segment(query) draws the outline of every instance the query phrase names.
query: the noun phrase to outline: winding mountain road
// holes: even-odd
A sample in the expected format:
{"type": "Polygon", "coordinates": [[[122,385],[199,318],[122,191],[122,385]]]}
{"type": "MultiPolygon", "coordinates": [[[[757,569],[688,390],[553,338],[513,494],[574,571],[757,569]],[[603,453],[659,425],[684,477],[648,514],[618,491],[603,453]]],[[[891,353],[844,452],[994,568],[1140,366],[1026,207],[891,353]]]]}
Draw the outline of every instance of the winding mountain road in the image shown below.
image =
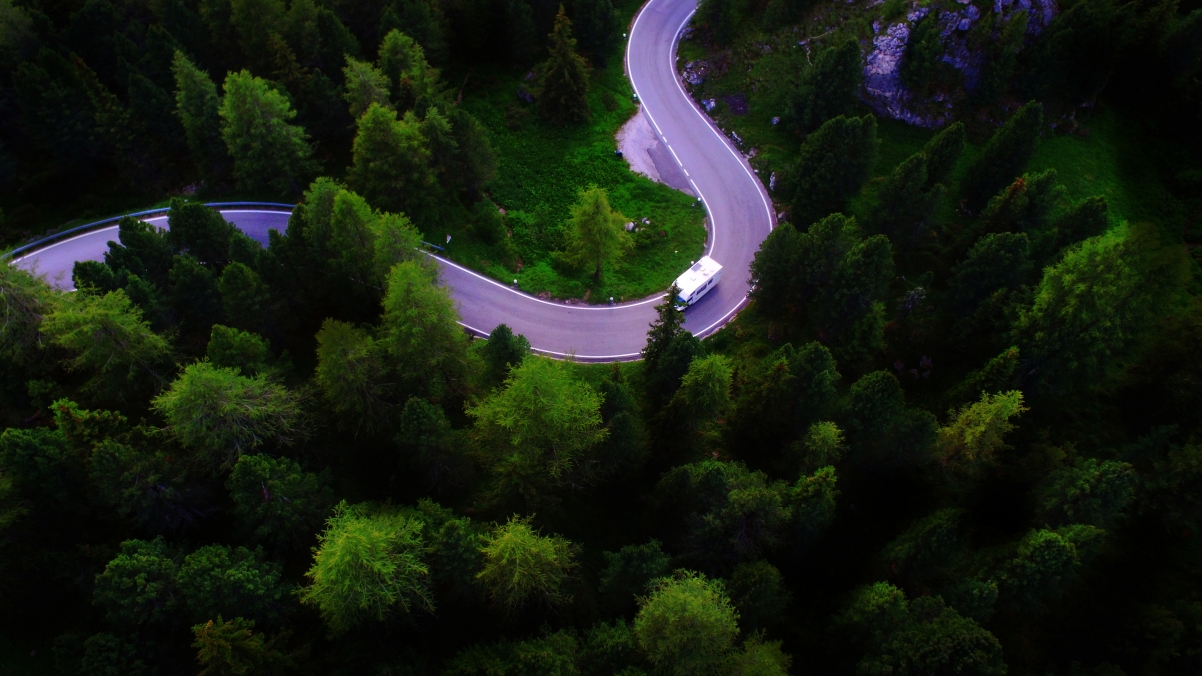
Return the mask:
{"type": "MultiPolygon", "coordinates": [[[[749,268],[756,251],[773,227],[774,219],[767,192],[742,156],[699,109],[683,89],[676,68],[676,47],[680,34],[696,9],[696,0],[649,0],[632,23],[625,63],[633,87],[642,105],[641,109],[706,206],[710,225],[707,253],[725,267],[722,283],[686,312],[685,328],[702,338],[719,329],[745,304],[749,289],[749,268]]],[[[442,280],[456,300],[464,327],[484,337],[502,322],[527,337],[535,351],[557,357],[571,356],[581,361],[637,360],[661,295],[612,306],[570,305],[536,298],[439,257],[442,280]]],[[[58,288],[72,289],[71,272],[75,261],[101,260],[118,227],[113,225],[54,242],[14,259],[17,265],[43,274],[58,288]]],[[[264,245],[269,229],[285,230],[289,212],[281,210],[239,208],[221,210],[226,219],[264,245]]],[[[166,228],[166,215],[143,219],[166,228]]]]}

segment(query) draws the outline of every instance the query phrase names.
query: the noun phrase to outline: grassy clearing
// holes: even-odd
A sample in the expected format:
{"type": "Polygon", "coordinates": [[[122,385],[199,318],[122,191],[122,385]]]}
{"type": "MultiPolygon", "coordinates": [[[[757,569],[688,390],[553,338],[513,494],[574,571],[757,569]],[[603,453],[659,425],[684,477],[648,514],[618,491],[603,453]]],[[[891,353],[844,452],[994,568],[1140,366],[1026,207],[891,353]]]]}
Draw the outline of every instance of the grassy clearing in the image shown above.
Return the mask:
{"type": "MultiPolygon", "coordinates": [[[[584,124],[566,127],[545,126],[516,95],[519,86],[532,87],[522,73],[496,72],[463,103],[487,128],[498,159],[497,179],[488,190],[493,200],[507,211],[506,224],[510,232],[509,245],[490,245],[473,236],[465,226],[442,233],[429,233],[434,243],[442,245],[447,233],[453,236],[446,252],[453,260],[507,282],[516,278],[521,289],[558,298],[581,298],[595,303],[640,298],[665,289],[703,250],[705,238],[704,213],[693,198],[630,171],[625,161],[615,156],[615,133],[636,111],[619,52],[613,55],[606,68],[593,71],[590,101],[593,117],[584,124]],[[601,280],[592,280],[591,270],[579,270],[557,263],[552,254],[563,247],[564,225],[579,190],[593,184],[607,189],[612,206],[632,220],[650,219],[651,225],[635,235],[637,246],[617,265],[605,271],[601,280]]],[[[638,4],[626,4],[625,14],[631,15],[638,4]]]]}

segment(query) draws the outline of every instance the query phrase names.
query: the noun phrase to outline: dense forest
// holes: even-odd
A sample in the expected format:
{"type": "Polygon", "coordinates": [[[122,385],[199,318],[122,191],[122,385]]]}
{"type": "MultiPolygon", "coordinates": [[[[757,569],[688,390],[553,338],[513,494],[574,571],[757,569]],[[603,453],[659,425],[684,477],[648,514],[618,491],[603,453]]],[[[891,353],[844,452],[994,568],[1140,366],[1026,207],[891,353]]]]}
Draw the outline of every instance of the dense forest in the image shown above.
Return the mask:
{"type": "MultiPolygon", "coordinates": [[[[392,674],[501,675],[778,674],[1095,676],[1193,674],[1202,669],[1202,288],[1202,11],[1197,0],[919,1],[704,0],[682,50],[711,69],[693,93],[747,150],[771,191],[781,220],[752,264],[753,300],[724,330],[700,342],[669,301],[659,306],[640,361],[609,365],[545,359],[503,324],[482,341],[465,333],[421,239],[448,222],[502,248],[519,234],[487,196],[502,181],[491,129],[473,111],[473,78],[521,83],[503,115],[550,135],[633,105],[588,93],[597,72],[614,72],[632,2],[520,0],[0,0],[0,196],[9,243],[80,213],[168,204],[169,231],[126,217],[103,260],[75,264],[73,294],[11,264],[0,264],[0,658],[3,674],[392,674]],[[914,128],[873,110],[863,68],[882,24],[911,22],[899,70],[919,117],[914,128]],[[298,202],[286,228],[262,248],[201,201],[249,198],[298,202]]],[[[576,254],[600,278],[607,256],[576,254]]],[[[603,204],[601,189],[581,193],[585,204],[603,204]]]]}

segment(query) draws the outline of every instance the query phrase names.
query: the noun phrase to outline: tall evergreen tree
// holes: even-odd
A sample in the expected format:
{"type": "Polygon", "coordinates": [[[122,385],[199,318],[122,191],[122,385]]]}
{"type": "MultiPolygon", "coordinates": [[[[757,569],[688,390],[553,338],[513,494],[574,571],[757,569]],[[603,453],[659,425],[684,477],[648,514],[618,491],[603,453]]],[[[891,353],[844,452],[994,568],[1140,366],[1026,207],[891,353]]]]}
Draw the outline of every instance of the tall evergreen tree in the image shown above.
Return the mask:
{"type": "Polygon", "coordinates": [[[964,124],[960,122],[956,122],[940,132],[925,145],[922,152],[927,158],[926,168],[927,174],[927,181],[923,188],[930,188],[935,184],[944,182],[960,158],[966,144],[966,134],[964,124]]]}
{"type": "Polygon", "coordinates": [[[348,184],[378,209],[403,212],[420,223],[428,217],[429,207],[428,192],[433,184],[433,177],[429,167],[430,152],[416,117],[410,111],[400,120],[394,111],[374,102],[358,120],[358,131],[353,148],[353,162],[348,174],[348,184]]]}
{"type": "Polygon", "coordinates": [[[285,96],[271,87],[268,82],[244,70],[227,76],[224,86],[225,94],[219,111],[223,121],[222,134],[234,163],[234,173],[241,187],[248,190],[270,189],[278,194],[301,193],[300,185],[317,169],[311,158],[312,150],[305,129],[290,123],[296,114],[285,96]]]}
{"type": "Polygon", "coordinates": [[[615,262],[626,251],[633,247],[633,240],[625,230],[626,217],[610,207],[606,190],[592,186],[579,193],[578,201],[572,208],[568,223],[567,244],[569,255],[578,262],[592,267],[594,279],[600,279],[603,265],[615,262]]]}
{"type": "Polygon", "coordinates": [[[619,22],[611,0],[575,0],[572,5],[573,9],[573,20],[582,50],[591,56],[593,63],[598,67],[604,68],[610,53],[618,43],[619,22]]]}
{"type": "Polygon", "coordinates": [[[537,48],[537,30],[534,19],[534,13],[529,3],[525,0],[510,0],[506,6],[506,28],[507,54],[508,58],[513,65],[520,68],[525,68],[532,62],[537,48]]]}
{"type": "Polygon", "coordinates": [[[850,118],[840,116],[823,123],[803,144],[796,163],[789,167],[783,181],[782,192],[789,196],[792,203],[791,221],[802,228],[832,213],[843,209],[847,201],[856,194],[867,179],[876,157],[879,144],[876,117],[850,118]]]}
{"type": "Polygon", "coordinates": [[[853,38],[844,43],[824,49],[817,55],[812,66],[804,71],[797,89],[791,96],[789,113],[792,123],[800,129],[806,131],[815,129],[834,117],[847,113],[855,101],[863,78],[862,57],[859,45],[853,38]]]}
{"type": "Polygon", "coordinates": [[[1043,129],[1043,104],[1032,101],[1015,113],[988,141],[979,155],[967,171],[962,188],[968,199],[968,207],[973,211],[979,211],[991,197],[1004,187],[1011,184],[1023,171],[1037,148],[1043,129]]]}
{"type": "Polygon", "coordinates": [[[579,123],[591,115],[588,102],[589,80],[589,68],[575,50],[576,40],[572,37],[571,24],[561,4],[556,16],[553,29],[549,37],[550,43],[548,60],[540,66],[539,88],[536,106],[538,113],[544,120],[553,124],[579,123]]]}

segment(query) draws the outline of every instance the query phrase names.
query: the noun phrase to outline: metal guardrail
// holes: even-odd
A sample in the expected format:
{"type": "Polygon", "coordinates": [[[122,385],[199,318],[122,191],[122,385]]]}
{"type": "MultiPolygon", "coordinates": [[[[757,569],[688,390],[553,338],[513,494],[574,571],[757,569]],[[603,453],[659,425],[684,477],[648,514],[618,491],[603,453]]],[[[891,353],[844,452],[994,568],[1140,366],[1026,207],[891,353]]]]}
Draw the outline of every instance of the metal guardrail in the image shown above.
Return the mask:
{"type": "MultiPolygon", "coordinates": [[[[114,223],[125,217],[139,217],[169,211],[170,207],[164,207],[155,209],[119,215],[71,228],[16,248],[6,253],[0,255],[0,259],[10,258],[18,254],[36,249],[68,236],[87,231],[100,226],[114,223]]],[[[271,207],[291,210],[295,208],[296,204],[258,202],[215,202],[204,204],[212,208],[233,207],[271,207]]]]}

